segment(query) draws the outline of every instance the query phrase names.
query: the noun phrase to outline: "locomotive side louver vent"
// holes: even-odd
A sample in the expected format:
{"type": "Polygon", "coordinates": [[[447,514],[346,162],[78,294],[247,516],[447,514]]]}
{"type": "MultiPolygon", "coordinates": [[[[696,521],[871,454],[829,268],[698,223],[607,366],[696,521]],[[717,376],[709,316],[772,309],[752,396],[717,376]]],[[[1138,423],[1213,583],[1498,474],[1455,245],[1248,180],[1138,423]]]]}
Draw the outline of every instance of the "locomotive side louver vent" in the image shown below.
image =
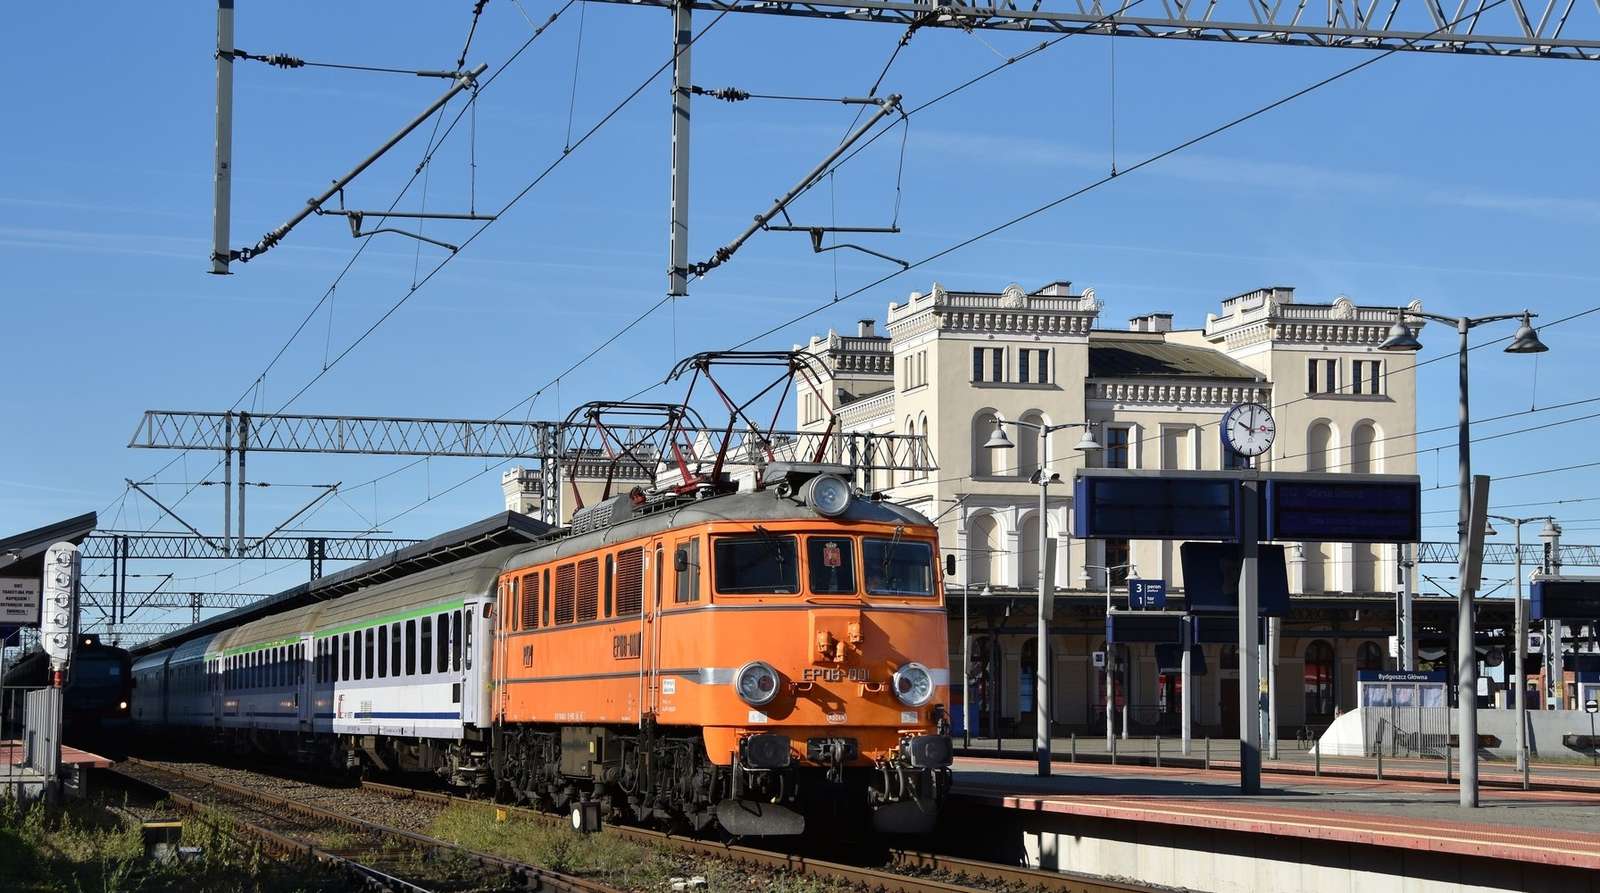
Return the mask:
{"type": "Polygon", "coordinates": [[[644,500],[643,491],[636,488],[633,492],[616,496],[577,510],[573,514],[569,528],[570,535],[578,535],[606,528],[625,521],[644,500]]]}

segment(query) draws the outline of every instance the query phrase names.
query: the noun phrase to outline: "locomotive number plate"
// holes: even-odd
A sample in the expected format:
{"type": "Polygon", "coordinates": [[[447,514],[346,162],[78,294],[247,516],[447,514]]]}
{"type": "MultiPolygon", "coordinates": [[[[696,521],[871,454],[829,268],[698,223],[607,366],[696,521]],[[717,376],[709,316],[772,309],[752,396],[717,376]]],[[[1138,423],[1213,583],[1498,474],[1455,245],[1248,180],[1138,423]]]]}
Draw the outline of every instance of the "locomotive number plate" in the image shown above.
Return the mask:
{"type": "Polygon", "coordinates": [[[637,633],[616,635],[612,636],[612,653],[614,659],[636,659],[640,657],[642,635],[637,633]]]}
{"type": "Polygon", "coordinates": [[[846,681],[864,683],[869,681],[867,669],[859,667],[840,668],[830,667],[809,667],[802,670],[802,681],[811,682],[842,682],[846,681]]]}

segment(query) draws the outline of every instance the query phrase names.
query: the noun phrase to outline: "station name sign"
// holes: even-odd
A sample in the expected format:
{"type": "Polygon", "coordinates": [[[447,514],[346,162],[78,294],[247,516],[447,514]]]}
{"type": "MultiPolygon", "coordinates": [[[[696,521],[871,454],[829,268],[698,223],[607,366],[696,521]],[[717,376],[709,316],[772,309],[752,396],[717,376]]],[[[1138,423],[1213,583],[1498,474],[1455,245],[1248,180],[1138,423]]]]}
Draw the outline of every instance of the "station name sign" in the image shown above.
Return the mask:
{"type": "Polygon", "coordinates": [[[1401,671],[1367,670],[1358,672],[1358,681],[1365,682],[1408,683],[1442,683],[1447,681],[1446,672],[1441,670],[1433,671],[1401,671]]]}

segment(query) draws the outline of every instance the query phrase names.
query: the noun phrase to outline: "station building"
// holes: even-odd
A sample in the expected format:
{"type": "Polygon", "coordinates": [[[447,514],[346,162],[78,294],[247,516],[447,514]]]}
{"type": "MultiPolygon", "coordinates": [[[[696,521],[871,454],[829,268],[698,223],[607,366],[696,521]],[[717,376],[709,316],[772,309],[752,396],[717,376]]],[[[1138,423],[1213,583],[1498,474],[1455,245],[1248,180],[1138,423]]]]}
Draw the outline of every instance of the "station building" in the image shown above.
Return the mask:
{"type": "MultiPolygon", "coordinates": [[[[1291,287],[1260,288],[1227,298],[1191,328],[1168,312],[1144,313],[1113,327],[1095,290],[1057,281],[1029,291],[1013,283],[997,291],[953,291],[937,283],[888,306],[884,330],[863,319],[850,335],[831,330],[803,345],[827,372],[822,394],[797,385],[798,429],[821,430],[835,412],[844,431],[925,435],[939,468],[928,475],[880,472],[864,484],[937,520],[943,546],[956,556],[956,575],[947,581],[953,669],[961,667],[962,619],[970,621],[972,698],[980,706],[974,733],[1031,733],[1038,577],[1039,470],[1062,477],[1049,491],[1045,514],[1055,543],[1054,711],[1059,732],[1103,729],[1106,685],[1091,656],[1104,648],[1105,604],[1125,608],[1127,577],[1166,580],[1173,607],[1182,608],[1184,584],[1178,543],[1071,539],[1071,482],[1076,468],[1223,469],[1235,460],[1222,443],[1219,420],[1229,407],[1249,400],[1273,407],[1278,438],[1257,464],[1266,470],[1415,473],[1416,390],[1411,358],[1377,351],[1397,315],[1395,305],[1363,306],[1342,295],[1323,302],[1300,302],[1291,287]],[[1056,431],[1041,448],[1037,431],[1007,425],[1013,449],[985,449],[998,419],[1049,425],[1087,421],[1101,450],[1079,452],[1080,429],[1056,431]]],[[[1282,622],[1275,684],[1281,733],[1319,728],[1355,705],[1357,670],[1389,668],[1401,550],[1362,544],[1285,543],[1293,610],[1282,622]]],[[[1128,703],[1130,726],[1136,733],[1178,728],[1178,675],[1161,672],[1153,645],[1127,645],[1115,698],[1128,703]]],[[[1194,679],[1196,733],[1233,734],[1237,727],[1237,655],[1235,646],[1204,646],[1204,673],[1194,679]]],[[[953,700],[960,701],[961,675],[952,673],[953,700]]]]}

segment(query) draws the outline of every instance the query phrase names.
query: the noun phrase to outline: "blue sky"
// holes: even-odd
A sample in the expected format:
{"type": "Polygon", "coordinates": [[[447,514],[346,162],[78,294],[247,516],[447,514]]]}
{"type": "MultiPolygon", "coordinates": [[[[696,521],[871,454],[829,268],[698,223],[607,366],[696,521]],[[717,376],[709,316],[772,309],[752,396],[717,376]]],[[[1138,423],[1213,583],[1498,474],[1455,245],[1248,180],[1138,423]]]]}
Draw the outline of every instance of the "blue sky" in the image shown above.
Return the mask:
{"type": "MultiPolygon", "coordinates": [[[[11,436],[0,439],[0,531],[18,531],[87,510],[103,510],[103,526],[157,526],[155,507],[123,492],[177,455],[125,448],[143,409],[280,408],[444,256],[403,237],[378,236],[261,382],[252,384],[358,247],[340,219],[311,218],[280,247],[223,278],[206,275],[211,215],[213,12],[204,4],[83,9],[35,4],[14,14],[0,69],[9,85],[9,138],[0,143],[0,297],[7,319],[0,399],[11,436]]],[[[776,349],[883,309],[932,281],[974,290],[1066,279],[1096,288],[1108,323],[1163,309],[1196,326],[1221,298],[1265,284],[1293,284],[1303,299],[1398,305],[1417,296],[1440,313],[1491,313],[1530,307],[1552,320],[1600,304],[1600,169],[1592,163],[1597,123],[1582,113],[1600,88],[1600,65],[1400,54],[1211,140],[883,285],[763,342],[776,349]]],[[[666,79],[659,79],[288,407],[299,412],[495,417],[543,387],[532,415],[557,419],[581,400],[626,395],[660,378],[676,355],[728,345],[891,271],[865,254],[811,255],[803,235],[767,234],[556,387],[549,380],[665,293],[668,121],[666,79]]],[[[1076,36],[911,119],[896,236],[870,237],[873,247],[913,260],[1105,175],[1111,162],[1112,40],[1076,36]]],[[[561,153],[569,133],[582,134],[669,56],[669,18],[659,10],[599,4],[573,7],[479,98],[472,183],[466,121],[433,157],[424,200],[430,209],[496,208],[561,153]]],[[[253,243],[442,91],[437,79],[238,64],[233,244],[253,243]]],[[[1365,58],[1363,52],[1115,40],[1115,153],[1120,168],[1365,58]]],[[[691,254],[698,260],[735,235],[844,134],[854,111],[830,103],[695,101],[691,254]]],[[[251,492],[252,533],[289,515],[314,492],[297,485],[343,481],[347,490],[306,526],[425,536],[498,509],[498,469],[438,458],[363,488],[407,459],[259,456],[251,476],[279,486],[251,492]],[[386,519],[477,473],[479,477],[385,524],[386,519]]],[[[694,47],[697,85],[816,96],[860,95],[901,36],[899,28],[729,15],[694,47]]],[[[416,68],[450,67],[462,47],[470,3],[240,4],[237,45],[314,60],[416,68]]],[[[1474,353],[1475,416],[1600,396],[1588,372],[1600,329],[1600,312],[1551,329],[1540,359],[1474,353]]],[[[1038,37],[923,31],[900,54],[883,85],[916,105],[1038,42],[1038,37]]],[[[901,139],[893,132],[795,205],[796,221],[883,226],[892,218],[901,139]]],[[[1477,470],[1498,475],[1598,460],[1592,420],[1480,444],[1477,470]]],[[[169,588],[275,591],[302,580],[300,564],[144,564],[134,572],[177,574],[169,588]]],[[[467,58],[497,68],[556,5],[491,0],[467,58]]],[[[418,164],[426,135],[419,132],[347,190],[350,207],[386,207],[418,164]]],[[[1496,487],[1496,503],[1589,497],[1594,469],[1529,477],[1496,487]]],[[[1419,427],[1449,424],[1456,410],[1453,363],[1437,362],[1422,371],[1419,427]]],[[[189,455],[163,471],[157,492],[174,501],[211,470],[214,457],[189,455]]],[[[1453,432],[1424,437],[1423,485],[1453,478],[1453,432]]],[[[1600,540],[1600,501],[1555,506],[1577,542],[1600,540]]],[[[221,523],[217,488],[198,488],[179,509],[210,529],[221,523]]],[[[1593,404],[1480,426],[1481,435],[1600,412],[1593,404]]],[[[1451,539],[1450,514],[1431,514],[1429,538],[1451,539]]],[[[1434,326],[1423,358],[1454,349],[1434,326]]],[[[1453,490],[1429,491],[1428,509],[1452,509],[1453,490]]],[[[466,227],[442,224],[429,232],[458,242],[466,227]]],[[[400,206],[424,202],[419,183],[400,206]]]]}

